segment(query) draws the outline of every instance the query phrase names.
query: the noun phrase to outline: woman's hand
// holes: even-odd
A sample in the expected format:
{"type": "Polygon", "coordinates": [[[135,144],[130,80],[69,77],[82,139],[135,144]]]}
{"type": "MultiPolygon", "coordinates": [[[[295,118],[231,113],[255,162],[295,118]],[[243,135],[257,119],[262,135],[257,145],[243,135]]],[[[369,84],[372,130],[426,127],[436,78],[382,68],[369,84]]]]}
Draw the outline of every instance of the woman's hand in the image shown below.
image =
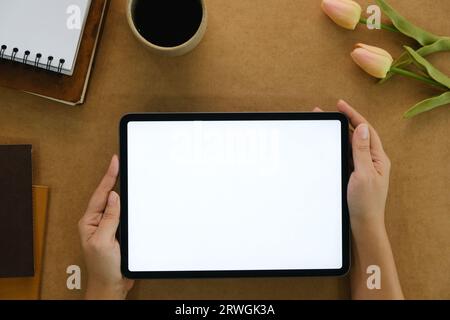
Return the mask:
{"type": "Polygon", "coordinates": [[[116,232],[119,224],[120,210],[120,198],[118,194],[112,190],[115,186],[119,170],[119,162],[117,156],[113,156],[109,167],[104,177],[92,196],[88,205],[86,212],[79,222],[79,231],[83,250],[88,271],[88,281],[86,295],[86,299],[125,299],[134,282],[123,277],[120,267],[120,263],[121,257],[119,244],[116,238],[116,232]]]}
{"type": "MultiPolygon", "coordinates": [[[[352,228],[354,232],[362,225],[370,225],[373,227],[384,227],[384,214],[389,184],[389,176],[391,164],[389,159],[384,150],[380,138],[374,128],[369,124],[367,120],[348,104],[344,101],[340,100],[337,105],[338,110],[347,116],[353,128],[355,128],[350,137],[352,148],[354,170],[351,175],[348,186],[348,203],[352,228]]],[[[318,107],[315,111],[321,111],[318,107]]]]}
{"type": "MultiPolygon", "coordinates": [[[[351,138],[354,169],[349,180],[347,196],[353,240],[352,245],[352,251],[351,290],[353,299],[404,299],[401,287],[384,221],[386,200],[389,186],[389,178],[391,163],[383,149],[380,138],[375,130],[361,115],[345,102],[341,100],[337,105],[338,110],[347,116],[354,130],[351,134],[351,138]],[[374,275],[379,278],[379,287],[373,286],[370,281],[371,270],[378,270],[378,274],[374,275]]],[[[313,111],[322,111],[317,108],[313,111]]]]}
{"type": "Polygon", "coordinates": [[[385,206],[388,192],[391,163],[383,148],[381,140],[374,128],[370,125],[366,119],[345,102],[341,100],[337,106],[338,110],[346,114],[349,119],[351,124],[355,129],[352,135],[352,152],[353,156],[354,170],[350,177],[348,188],[348,202],[353,231],[363,224],[368,224],[379,227],[384,227],[385,206]]]}

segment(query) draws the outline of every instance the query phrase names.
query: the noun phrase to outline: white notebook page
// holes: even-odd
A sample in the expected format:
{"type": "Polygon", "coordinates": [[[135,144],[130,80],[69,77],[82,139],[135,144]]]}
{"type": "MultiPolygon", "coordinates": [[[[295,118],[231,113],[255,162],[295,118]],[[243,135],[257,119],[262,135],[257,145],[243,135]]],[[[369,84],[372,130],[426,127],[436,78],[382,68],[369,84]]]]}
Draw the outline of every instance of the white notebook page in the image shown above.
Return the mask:
{"type": "Polygon", "coordinates": [[[3,51],[3,58],[33,65],[37,64],[41,68],[48,68],[53,71],[58,71],[69,75],[73,74],[81,36],[89,9],[91,0],[0,0],[0,46],[8,46],[3,51]],[[60,59],[65,59],[59,71],[60,59]],[[27,49],[31,54],[24,60],[27,49]],[[38,63],[37,54],[42,54],[38,63]],[[54,58],[48,66],[50,56],[54,58]],[[15,54],[13,49],[18,48],[15,54]]]}

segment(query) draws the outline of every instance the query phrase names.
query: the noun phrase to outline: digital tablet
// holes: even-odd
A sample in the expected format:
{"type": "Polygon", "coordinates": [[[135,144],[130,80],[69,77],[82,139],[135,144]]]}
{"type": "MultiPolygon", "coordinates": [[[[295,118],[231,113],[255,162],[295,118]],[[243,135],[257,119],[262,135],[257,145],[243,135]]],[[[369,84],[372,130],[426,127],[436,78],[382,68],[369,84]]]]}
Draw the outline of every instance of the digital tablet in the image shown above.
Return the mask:
{"type": "Polygon", "coordinates": [[[129,278],[220,277],[272,276],[311,276],[344,275],[349,267],[349,222],[346,195],[348,176],[348,120],[341,113],[156,113],[152,114],[130,114],[123,117],[120,124],[120,179],[121,201],[120,235],[122,273],[129,278]]]}

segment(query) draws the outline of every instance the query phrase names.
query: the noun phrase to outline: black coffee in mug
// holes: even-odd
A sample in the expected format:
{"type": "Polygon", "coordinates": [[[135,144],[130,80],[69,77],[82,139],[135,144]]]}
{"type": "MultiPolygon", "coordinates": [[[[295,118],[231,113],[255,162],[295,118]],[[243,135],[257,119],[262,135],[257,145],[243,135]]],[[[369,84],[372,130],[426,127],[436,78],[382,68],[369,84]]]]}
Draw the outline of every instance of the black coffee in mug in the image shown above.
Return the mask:
{"type": "Polygon", "coordinates": [[[135,26],[140,35],[153,44],[162,47],[173,47],[181,45],[191,39],[195,34],[201,25],[203,14],[203,8],[200,0],[136,0],[135,6],[132,15],[135,26]]]}

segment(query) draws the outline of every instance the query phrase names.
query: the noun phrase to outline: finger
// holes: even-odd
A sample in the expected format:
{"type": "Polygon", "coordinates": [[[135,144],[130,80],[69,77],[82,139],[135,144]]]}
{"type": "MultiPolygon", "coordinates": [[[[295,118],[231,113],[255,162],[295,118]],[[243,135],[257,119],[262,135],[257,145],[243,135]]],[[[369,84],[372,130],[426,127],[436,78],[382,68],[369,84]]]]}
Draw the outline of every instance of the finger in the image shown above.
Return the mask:
{"type": "MultiPolygon", "coordinates": [[[[351,146],[352,144],[354,132],[354,130],[350,125],[349,128],[349,145],[351,146]]],[[[354,170],[354,166],[353,157],[350,157],[349,162],[349,166],[350,172],[353,172],[354,170]]]]}
{"type": "Polygon", "coordinates": [[[370,132],[368,124],[363,123],[358,126],[355,131],[353,135],[352,147],[353,159],[355,171],[369,172],[374,169],[370,147],[370,132]]]}
{"type": "Polygon", "coordinates": [[[315,107],[313,110],[313,112],[324,112],[321,108],[315,107]]]}
{"type": "Polygon", "coordinates": [[[351,125],[355,128],[361,124],[365,123],[369,124],[369,127],[371,139],[371,147],[374,151],[379,152],[383,152],[383,146],[380,138],[378,134],[375,129],[371,126],[367,120],[346,102],[343,100],[339,100],[337,106],[338,110],[344,113],[350,119],[351,125]]]}
{"type": "Polygon", "coordinates": [[[89,202],[86,214],[93,213],[103,212],[105,208],[109,193],[115,186],[119,170],[119,163],[118,158],[115,154],[112,158],[110,165],[105,175],[101,181],[99,185],[92,196],[89,202]]]}
{"type": "Polygon", "coordinates": [[[338,110],[346,114],[350,121],[353,127],[355,128],[362,123],[367,123],[367,120],[353,108],[346,102],[343,100],[339,100],[337,104],[337,106],[338,110]]]}
{"type": "Polygon", "coordinates": [[[120,197],[115,191],[111,191],[109,194],[105,211],[101,220],[97,231],[99,236],[109,240],[110,239],[114,239],[116,234],[117,229],[119,224],[120,212],[120,197]]]}

